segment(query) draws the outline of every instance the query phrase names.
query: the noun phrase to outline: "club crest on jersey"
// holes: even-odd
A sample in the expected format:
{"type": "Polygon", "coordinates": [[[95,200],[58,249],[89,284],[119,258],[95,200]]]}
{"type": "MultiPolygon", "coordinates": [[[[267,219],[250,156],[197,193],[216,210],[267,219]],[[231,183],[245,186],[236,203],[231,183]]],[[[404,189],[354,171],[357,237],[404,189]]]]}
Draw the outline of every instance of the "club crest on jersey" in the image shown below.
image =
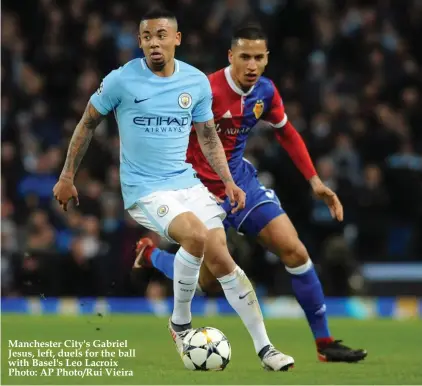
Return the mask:
{"type": "Polygon", "coordinates": [[[164,217],[169,211],[169,207],[166,205],[161,205],[157,210],[157,215],[160,217],[164,217]]]}
{"type": "Polygon", "coordinates": [[[253,112],[256,118],[257,119],[258,119],[262,116],[264,109],[264,102],[261,100],[257,100],[253,109],[253,112]]]}
{"type": "Polygon", "coordinates": [[[181,93],[178,99],[179,106],[184,109],[188,109],[192,104],[192,98],[190,94],[186,93],[181,93]]]}
{"type": "Polygon", "coordinates": [[[101,82],[100,86],[99,87],[96,92],[99,96],[101,94],[103,90],[104,82],[101,82]]]}

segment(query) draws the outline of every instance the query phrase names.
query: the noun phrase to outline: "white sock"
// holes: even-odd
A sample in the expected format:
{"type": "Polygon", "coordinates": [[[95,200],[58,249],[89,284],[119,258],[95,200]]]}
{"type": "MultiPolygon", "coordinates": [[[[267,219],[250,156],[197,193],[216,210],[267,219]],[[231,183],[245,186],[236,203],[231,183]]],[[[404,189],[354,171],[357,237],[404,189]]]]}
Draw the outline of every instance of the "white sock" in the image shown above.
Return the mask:
{"type": "Polygon", "coordinates": [[[238,265],[233,272],[225,276],[218,278],[227,299],[230,304],[240,317],[248,330],[252,338],[256,352],[259,353],[263,347],[271,344],[267,334],[262,314],[259,303],[252,285],[242,269],[238,265]]]}
{"type": "Polygon", "coordinates": [[[191,323],[191,303],[195,293],[199,277],[200,267],[203,259],[192,255],[181,247],[175,255],[174,268],[174,278],[173,282],[174,296],[174,307],[171,319],[173,323],[180,325],[191,323]]]}

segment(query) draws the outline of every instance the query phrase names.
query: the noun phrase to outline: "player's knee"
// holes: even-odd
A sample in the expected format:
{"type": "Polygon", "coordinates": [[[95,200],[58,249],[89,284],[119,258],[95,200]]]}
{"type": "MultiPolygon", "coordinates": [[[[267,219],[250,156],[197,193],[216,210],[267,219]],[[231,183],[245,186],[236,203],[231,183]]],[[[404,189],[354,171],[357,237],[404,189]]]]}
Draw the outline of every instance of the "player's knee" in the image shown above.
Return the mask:
{"type": "Polygon", "coordinates": [[[184,236],[183,244],[194,250],[200,250],[204,251],[207,239],[207,233],[208,233],[207,229],[203,226],[198,226],[194,228],[191,228],[185,237],[184,236]]]}
{"type": "Polygon", "coordinates": [[[202,256],[204,253],[208,231],[205,225],[191,212],[187,212],[180,215],[173,221],[169,230],[169,235],[181,245],[186,250],[190,253],[196,256],[202,256]]]}
{"type": "Polygon", "coordinates": [[[283,249],[283,251],[281,259],[284,264],[285,265],[290,268],[295,268],[304,265],[308,261],[309,257],[306,248],[302,242],[298,238],[293,241],[283,249]]]}

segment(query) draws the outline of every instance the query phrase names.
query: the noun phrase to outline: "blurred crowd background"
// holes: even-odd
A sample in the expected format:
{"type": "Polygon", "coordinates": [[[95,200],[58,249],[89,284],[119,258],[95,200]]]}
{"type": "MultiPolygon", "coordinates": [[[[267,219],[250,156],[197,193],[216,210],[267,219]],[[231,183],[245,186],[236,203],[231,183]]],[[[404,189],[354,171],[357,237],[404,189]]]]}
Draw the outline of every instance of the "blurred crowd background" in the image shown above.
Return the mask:
{"type": "MultiPolygon", "coordinates": [[[[159,2],[176,12],[184,39],[176,56],[208,73],[227,65],[227,51],[234,26],[251,13],[261,22],[269,36],[270,62],[266,73],[279,87],[289,118],[305,139],[322,180],[337,192],[345,207],[345,220],[341,225],[332,220],[324,204],[313,199],[308,185],[268,130],[256,131],[249,140],[247,158],[259,168],[262,183],[275,189],[319,269],[328,295],[344,295],[369,292],[361,267],[370,262],[422,262],[422,2],[417,0],[347,1],[343,0],[173,0],[159,2]]],[[[144,0],[7,0],[2,2],[1,30],[1,274],[3,295],[60,295],[127,296],[143,294],[153,298],[168,294],[171,287],[158,273],[144,273],[141,286],[132,284],[130,270],[135,243],[146,232],[124,214],[119,183],[119,142],[116,124],[112,116],[99,127],[78,173],[76,183],[80,196],[80,206],[63,213],[52,199],[52,189],[62,168],[69,140],[90,96],[108,72],[141,54],[137,44],[138,20],[152,2],[144,0]]],[[[261,294],[276,295],[288,293],[289,283],[277,258],[261,249],[254,241],[229,232],[230,247],[239,263],[252,278],[261,294]]]]}

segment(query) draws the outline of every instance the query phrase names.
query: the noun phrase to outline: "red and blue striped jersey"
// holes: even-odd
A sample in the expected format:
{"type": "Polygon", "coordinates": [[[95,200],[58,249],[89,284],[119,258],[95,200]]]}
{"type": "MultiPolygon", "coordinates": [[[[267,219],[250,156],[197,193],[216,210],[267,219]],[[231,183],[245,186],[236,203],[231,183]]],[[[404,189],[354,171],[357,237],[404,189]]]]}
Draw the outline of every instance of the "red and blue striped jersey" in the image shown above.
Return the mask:
{"type": "MultiPolygon", "coordinates": [[[[258,81],[246,94],[236,85],[231,76],[229,66],[212,74],[209,77],[213,95],[213,103],[212,108],[218,133],[224,148],[230,169],[236,184],[240,184],[252,174],[256,172],[252,165],[243,158],[247,139],[250,132],[259,121],[265,121],[275,128],[282,128],[287,121],[282,100],[277,89],[271,80],[262,75],[258,81]]],[[[224,185],[207,161],[201,150],[194,127],[191,133],[187,156],[187,161],[192,164],[199,178],[212,193],[219,197],[223,197],[225,193],[224,185]]]]}

